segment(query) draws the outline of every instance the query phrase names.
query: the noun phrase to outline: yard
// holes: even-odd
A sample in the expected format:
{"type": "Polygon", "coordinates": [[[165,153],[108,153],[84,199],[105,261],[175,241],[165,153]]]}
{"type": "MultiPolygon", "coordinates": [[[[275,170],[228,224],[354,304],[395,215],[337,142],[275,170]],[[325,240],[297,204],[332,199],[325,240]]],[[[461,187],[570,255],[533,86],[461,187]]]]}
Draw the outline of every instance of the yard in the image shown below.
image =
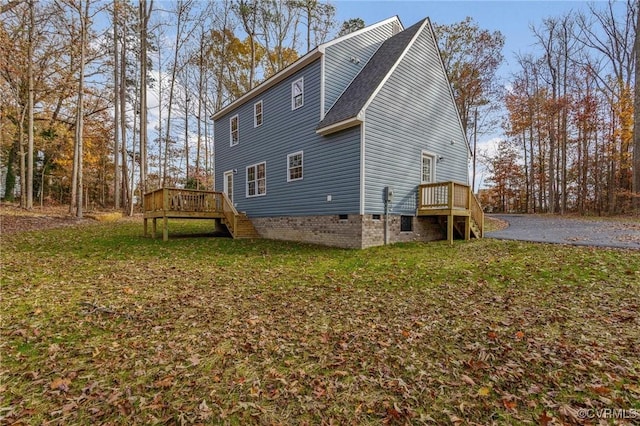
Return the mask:
{"type": "Polygon", "coordinates": [[[492,424],[598,424],[599,417],[627,416],[616,424],[634,424],[640,416],[640,252],[489,240],[448,243],[404,244],[358,251],[281,242],[179,237],[173,235],[204,233],[208,224],[196,221],[173,224],[169,243],[142,237],[141,219],[2,235],[0,423],[43,424],[492,424]]]}

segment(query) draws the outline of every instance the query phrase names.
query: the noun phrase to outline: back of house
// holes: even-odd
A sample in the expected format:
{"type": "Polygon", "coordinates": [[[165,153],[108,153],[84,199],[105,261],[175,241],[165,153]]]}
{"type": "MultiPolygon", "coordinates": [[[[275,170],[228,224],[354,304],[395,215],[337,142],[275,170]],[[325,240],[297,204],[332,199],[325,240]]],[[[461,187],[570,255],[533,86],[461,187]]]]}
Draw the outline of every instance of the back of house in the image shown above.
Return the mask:
{"type": "Polygon", "coordinates": [[[238,210],[246,213],[262,237],[300,241],[352,248],[361,248],[400,241],[443,239],[446,233],[437,216],[420,214],[419,195],[422,186],[434,182],[454,181],[467,185],[469,150],[429,21],[425,19],[405,30],[396,16],[383,21],[319,46],[286,68],[215,114],[215,150],[216,190],[226,192],[238,210]]]}

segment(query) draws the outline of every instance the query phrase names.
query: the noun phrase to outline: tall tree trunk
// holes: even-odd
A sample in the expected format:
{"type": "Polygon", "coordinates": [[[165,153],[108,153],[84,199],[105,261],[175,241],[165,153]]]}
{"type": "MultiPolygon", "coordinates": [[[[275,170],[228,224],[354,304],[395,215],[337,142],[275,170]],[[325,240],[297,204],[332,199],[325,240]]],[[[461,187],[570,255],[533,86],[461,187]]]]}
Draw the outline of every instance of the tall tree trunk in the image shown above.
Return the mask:
{"type": "MultiPolygon", "coordinates": [[[[189,150],[188,131],[188,113],[189,115],[188,105],[190,101],[190,97],[185,86],[185,151],[186,165],[185,184],[189,183],[190,172],[189,169],[189,154],[190,148],[189,150]]],[[[186,76],[186,67],[185,70],[185,81],[187,81],[186,76]]]]}
{"type": "Polygon", "coordinates": [[[34,164],[34,97],[33,46],[34,42],[33,38],[35,22],[34,11],[34,0],[29,0],[29,12],[28,51],[28,67],[27,71],[28,75],[28,130],[27,169],[26,194],[26,209],[33,209],[33,186],[34,164]]]}
{"type": "Polygon", "coordinates": [[[196,179],[196,189],[200,189],[200,180],[201,148],[202,126],[202,112],[203,100],[205,96],[204,87],[204,75],[206,71],[204,67],[203,53],[204,51],[204,29],[200,39],[199,64],[198,98],[197,127],[197,138],[196,161],[195,169],[196,179]]]}
{"type": "Polygon", "coordinates": [[[119,163],[120,149],[120,96],[121,86],[119,60],[119,44],[118,21],[119,17],[118,12],[118,0],[114,0],[113,7],[113,24],[114,46],[114,146],[113,150],[114,156],[114,208],[119,210],[121,198],[120,167],[119,163]]]}
{"type": "Polygon", "coordinates": [[[83,176],[83,145],[84,111],[84,83],[85,75],[86,47],[88,38],[89,20],[89,6],[90,0],[85,0],[84,11],[82,1],[78,6],[80,17],[81,45],[80,50],[79,79],[78,83],[77,106],[76,129],[75,137],[76,141],[76,154],[73,156],[77,158],[77,188],[76,215],[79,219],[83,217],[83,197],[84,193],[83,176]]]}
{"type": "Polygon", "coordinates": [[[158,133],[157,131],[158,139],[158,180],[157,184],[159,188],[163,186],[165,181],[163,166],[163,118],[162,114],[163,108],[162,109],[163,90],[163,86],[161,54],[162,49],[157,49],[158,61],[158,75],[159,73],[158,82],[158,133]]]}
{"type": "Polygon", "coordinates": [[[14,201],[15,188],[15,184],[16,178],[14,166],[16,162],[16,155],[19,150],[18,146],[19,144],[19,139],[11,145],[7,158],[7,166],[5,182],[5,191],[3,200],[10,201],[14,201]]]}
{"type": "Polygon", "coordinates": [[[141,203],[144,204],[144,194],[147,190],[147,149],[148,143],[147,124],[148,120],[147,97],[147,38],[148,24],[153,5],[153,0],[151,1],[147,10],[147,0],[140,0],[139,6],[140,18],[140,112],[140,180],[139,184],[141,197],[141,203]]]}
{"type": "Polygon", "coordinates": [[[166,124],[166,131],[163,167],[163,182],[162,187],[167,186],[167,174],[169,151],[171,120],[175,84],[178,68],[178,59],[180,42],[180,38],[182,34],[182,28],[181,24],[182,13],[184,9],[184,1],[179,1],[176,7],[177,7],[178,13],[176,18],[177,24],[174,53],[171,78],[170,82],[168,106],[166,124]]]}
{"type": "Polygon", "coordinates": [[[20,200],[20,204],[21,208],[26,208],[26,156],[24,142],[24,124],[26,113],[26,107],[22,108],[19,126],[19,145],[20,167],[20,193],[21,195],[20,200]]]}
{"type": "Polygon", "coordinates": [[[122,196],[122,206],[126,213],[128,210],[128,203],[130,199],[128,192],[129,187],[128,182],[127,151],[126,113],[126,59],[127,47],[126,38],[123,37],[121,45],[120,68],[121,87],[120,88],[120,113],[121,147],[121,170],[122,182],[121,186],[122,196]]]}
{"type": "Polygon", "coordinates": [[[633,191],[635,194],[634,201],[634,205],[636,213],[640,213],[640,7],[636,8],[636,30],[634,44],[635,67],[634,72],[635,76],[634,95],[634,120],[633,143],[633,191]]]}

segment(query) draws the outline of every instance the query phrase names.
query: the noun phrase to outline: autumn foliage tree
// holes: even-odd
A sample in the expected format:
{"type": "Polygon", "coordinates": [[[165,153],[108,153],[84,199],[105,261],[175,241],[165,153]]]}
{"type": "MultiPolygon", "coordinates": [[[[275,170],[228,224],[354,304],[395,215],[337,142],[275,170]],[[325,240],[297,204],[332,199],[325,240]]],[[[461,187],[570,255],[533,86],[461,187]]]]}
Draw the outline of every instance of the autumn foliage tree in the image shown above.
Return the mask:
{"type": "Polygon", "coordinates": [[[577,211],[584,214],[616,214],[630,211],[633,199],[632,175],[633,108],[632,73],[633,69],[632,53],[635,31],[636,3],[628,2],[625,8],[614,8],[611,2],[601,8],[591,7],[591,15],[570,15],[548,18],[540,26],[531,28],[542,55],[524,54],[518,57],[519,71],[514,74],[505,97],[505,104],[508,114],[504,126],[505,133],[521,155],[524,175],[522,189],[527,212],[560,212],[577,211]]]}

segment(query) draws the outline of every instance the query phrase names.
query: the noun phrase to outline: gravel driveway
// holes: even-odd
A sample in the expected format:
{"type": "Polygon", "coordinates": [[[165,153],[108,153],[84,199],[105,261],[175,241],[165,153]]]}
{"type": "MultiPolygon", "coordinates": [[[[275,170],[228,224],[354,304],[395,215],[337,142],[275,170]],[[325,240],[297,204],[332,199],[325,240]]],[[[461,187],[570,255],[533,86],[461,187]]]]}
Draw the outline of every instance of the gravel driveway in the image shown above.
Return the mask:
{"type": "Polygon", "coordinates": [[[510,223],[506,229],[490,232],[486,232],[485,236],[489,238],[565,244],[605,247],[610,247],[640,249],[640,221],[624,220],[612,221],[608,220],[584,219],[569,217],[535,215],[499,214],[490,216],[510,223]]]}

